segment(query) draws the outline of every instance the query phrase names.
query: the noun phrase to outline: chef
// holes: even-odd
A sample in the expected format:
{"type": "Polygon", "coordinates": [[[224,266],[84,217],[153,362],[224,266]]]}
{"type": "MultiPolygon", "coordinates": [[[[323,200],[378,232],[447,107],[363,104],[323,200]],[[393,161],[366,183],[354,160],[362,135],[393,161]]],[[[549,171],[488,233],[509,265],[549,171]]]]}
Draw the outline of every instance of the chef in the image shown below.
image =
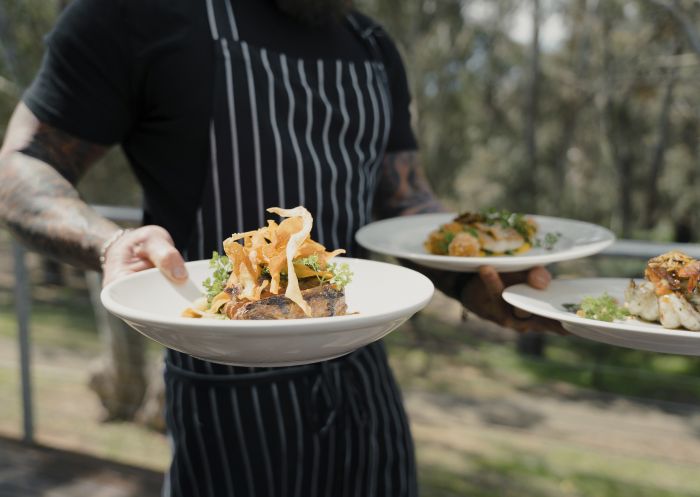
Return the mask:
{"type": "MultiPolygon", "coordinates": [[[[312,238],[331,249],[344,248],[357,255],[353,233],[372,219],[442,210],[420,167],[409,111],[410,98],[404,68],[395,46],[380,25],[353,9],[348,0],[73,0],[47,38],[44,62],[9,123],[0,157],[0,220],[16,237],[28,246],[81,268],[103,269],[105,282],[154,266],[178,283],[188,278],[183,261],[208,258],[228,235],[264,226],[266,207],[306,205],[315,218],[312,238]],[[144,191],[144,226],[126,232],[88,207],[79,197],[74,184],[114,145],[121,145],[144,191]]],[[[162,495],[182,497],[416,496],[417,490],[414,448],[399,390],[388,366],[384,344],[378,342],[339,359],[309,366],[278,368],[232,367],[206,362],[172,350],[166,351],[166,415],[173,456],[162,495]]],[[[540,325],[534,318],[517,317],[499,298],[504,283],[493,269],[483,267],[480,278],[433,273],[437,285],[485,317],[523,330],[540,325]]],[[[521,276],[540,289],[548,285],[549,274],[541,267],[521,276]]]]}

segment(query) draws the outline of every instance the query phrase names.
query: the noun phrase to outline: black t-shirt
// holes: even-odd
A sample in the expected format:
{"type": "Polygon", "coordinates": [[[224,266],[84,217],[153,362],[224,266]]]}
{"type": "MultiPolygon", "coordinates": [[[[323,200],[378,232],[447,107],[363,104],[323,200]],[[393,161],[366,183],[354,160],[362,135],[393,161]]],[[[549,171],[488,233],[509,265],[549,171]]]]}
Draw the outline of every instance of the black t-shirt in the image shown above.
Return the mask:
{"type": "MultiPolygon", "coordinates": [[[[198,200],[200,189],[192,186],[193,171],[202,170],[208,161],[208,133],[211,114],[214,54],[205,3],[191,0],[73,0],[47,38],[47,51],[40,71],[22,100],[40,120],[82,139],[104,145],[121,144],[149,198],[158,200],[158,210],[171,212],[174,218],[190,219],[189,212],[198,200]]],[[[373,55],[346,22],[320,28],[311,28],[292,19],[277,9],[272,0],[231,0],[236,16],[241,39],[252,45],[300,58],[340,59],[361,61],[371,59],[373,55]]],[[[387,148],[387,152],[416,149],[416,143],[410,124],[410,97],[404,68],[397,50],[387,35],[380,30],[379,47],[389,78],[393,115],[387,148]]],[[[185,236],[186,227],[170,225],[174,238],[185,236]]],[[[369,19],[359,16],[363,23],[371,23],[369,19]]]]}

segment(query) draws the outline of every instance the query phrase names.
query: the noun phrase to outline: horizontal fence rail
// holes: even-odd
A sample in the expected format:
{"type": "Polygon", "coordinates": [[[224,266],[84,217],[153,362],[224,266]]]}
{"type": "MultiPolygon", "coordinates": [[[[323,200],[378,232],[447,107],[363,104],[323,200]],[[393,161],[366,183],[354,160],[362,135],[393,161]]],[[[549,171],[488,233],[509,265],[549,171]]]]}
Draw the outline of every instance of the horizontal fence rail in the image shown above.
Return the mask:
{"type": "Polygon", "coordinates": [[[603,251],[600,255],[639,258],[651,258],[673,250],[679,250],[696,259],[700,259],[700,244],[682,243],[668,243],[650,242],[638,240],[629,240],[623,239],[617,241],[603,251]]]}
{"type": "MultiPolygon", "coordinates": [[[[16,279],[15,288],[15,305],[18,327],[18,337],[20,356],[20,370],[23,416],[23,440],[28,443],[34,443],[34,416],[32,400],[31,369],[30,336],[31,291],[26,263],[26,253],[24,247],[13,241],[14,270],[16,279]]],[[[670,243],[664,243],[622,239],[617,241],[598,255],[647,259],[672,250],[680,250],[693,257],[700,259],[700,244],[670,243]]],[[[142,216],[141,209],[123,206],[91,205],[99,214],[118,223],[137,224],[141,222],[142,216]]]]}

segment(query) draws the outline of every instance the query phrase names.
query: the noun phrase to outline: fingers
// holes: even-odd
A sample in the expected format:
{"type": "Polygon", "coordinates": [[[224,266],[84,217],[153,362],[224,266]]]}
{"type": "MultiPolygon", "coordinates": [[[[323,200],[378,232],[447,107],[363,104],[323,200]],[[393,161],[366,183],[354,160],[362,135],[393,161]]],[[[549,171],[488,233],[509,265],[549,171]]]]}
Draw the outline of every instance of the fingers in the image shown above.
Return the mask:
{"type": "MultiPolygon", "coordinates": [[[[536,267],[528,272],[511,273],[499,274],[492,266],[481,266],[479,270],[480,280],[488,296],[488,303],[486,303],[490,309],[488,318],[501,324],[519,331],[547,331],[563,332],[561,326],[558,322],[534,316],[527,312],[509,305],[502,299],[502,293],[506,286],[515,283],[525,281],[534,288],[545,289],[551,281],[551,274],[543,267],[536,267]]],[[[478,315],[482,309],[474,310],[478,315]]]]}
{"type": "Polygon", "coordinates": [[[562,327],[560,322],[537,316],[530,315],[529,319],[521,320],[510,319],[503,325],[519,332],[553,332],[559,334],[569,334],[562,327]]]}
{"type": "Polygon", "coordinates": [[[514,307],[512,307],[512,312],[515,318],[521,320],[529,319],[533,316],[531,314],[521,309],[514,307]]]}
{"type": "Polygon", "coordinates": [[[527,283],[534,288],[542,290],[546,289],[550,283],[552,278],[548,270],[541,266],[537,266],[529,271],[527,275],[527,283]]]}
{"type": "Polygon", "coordinates": [[[150,268],[156,267],[160,269],[166,277],[176,283],[183,283],[188,276],[183,259],[175,247],[172,239],[166,230],[157,226],[145,226],[129,232],[121,237],[111,246],[106,254],[106,259],[103,269],[103,284],[105,285],[124,276],[150,268]]]}
{"type": "Polygon", "coordinates": [[[500,275],[492,266],[481,266],[479,269],[480,278],[490,296],[500,298],[501,295],[505,287],[500,275]]]}
{"type": "Polygon", "coordinates": [[[183,258],[175,247],[171,237],[164,229],[155,230],[140,244],[136,250],[137,255],[150,261],[156,267],[162,271],[166,277],[176,282],[183,282],[187,279],[188,275],[183,258]]]}

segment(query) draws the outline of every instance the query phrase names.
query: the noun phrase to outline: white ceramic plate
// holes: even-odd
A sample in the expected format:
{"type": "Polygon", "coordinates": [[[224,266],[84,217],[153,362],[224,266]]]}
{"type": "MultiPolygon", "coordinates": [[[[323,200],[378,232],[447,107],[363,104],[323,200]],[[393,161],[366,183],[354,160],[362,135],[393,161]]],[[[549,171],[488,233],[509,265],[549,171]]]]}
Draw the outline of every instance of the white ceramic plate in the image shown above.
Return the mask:
{"type": "Polygon", "coordinates": [[[352,282],[346,288],[346,300],[349,312],[358,312],[353,315],[309,319],[244,321],[182,318],[180,313],[202,294],[201,282],[211,274],[207,260],[186,263],[191,280],[181,286],[173,285],[157,270],[153,269],[134,274],[112,283],[103,289],[101,299],[106,308],[143,334],[167,347],[210,361],[227,364],[251,366],[283,366],[311,363],[338,357],[379,339],[392,331],[429,302],[434,290],[431,280],[417,272],[400,266],[380,262],[348,258],[337,258],[337,262],[347,262],[354,274],[352,282]]]}
{"type": "Polygon", "coordinates": [[[624,302],[624,291],[630,280],[623,278],[591,278],[587,279],[554,280],[546,290],[537,290],[527,285],[522,284],[509,287],[503,292],[503,298],[512,305],[537,315],[560,321],[565,329],[576,335],[599,342],[640,350],[696,356],[700,355],[700,333],[677,329],[667,329],[658,324],[632,319],[610,322],[599,321],[580,317],[564,308],[563,304],[571,303],[578,304],[586,296],[598,297],[606,292],[620,302],[624,302]]]}
{"type": "Polygon", "coordinates": [[[360,245],[374,252],[406,259],[431,268],[463,272],[473,272],[483,265],[491,265],[501,272],[517,271],[561,261],[580,258],[600,252],[614,242],[616,236],[609,230],[596,225],[580,221],[552,217],[532,215],[539,227],[538,236],[542,237],[547,233],[560,233],[561,237],[552,249],[534,248],[522,254],[510,256],[476,257],[465,257],[434,255],[427,252],[423,245],[429,234],[440,226],[454,219],[455,214],[425,214],[393,218],[375,222],[365,226],[357,232],[356,239],[360,245]]]}

